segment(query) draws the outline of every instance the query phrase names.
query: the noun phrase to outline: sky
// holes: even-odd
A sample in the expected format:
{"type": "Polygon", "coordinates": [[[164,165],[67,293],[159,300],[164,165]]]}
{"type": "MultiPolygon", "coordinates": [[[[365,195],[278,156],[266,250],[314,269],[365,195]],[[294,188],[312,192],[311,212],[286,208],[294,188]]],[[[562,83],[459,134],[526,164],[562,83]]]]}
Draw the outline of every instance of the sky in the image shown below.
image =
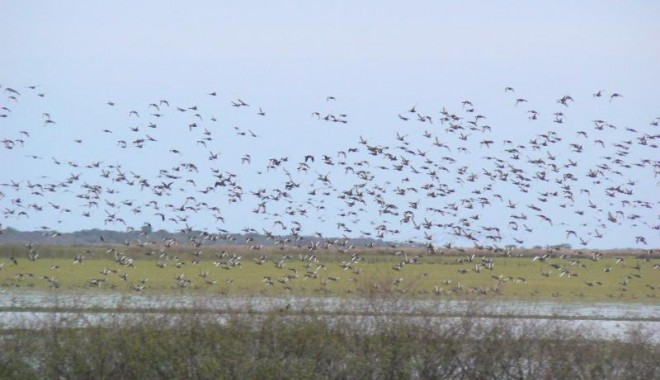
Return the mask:
{"type": "Polygon", "coordinates": [[[0,4],[0,44],[5,52],[0,62],[0,101],[5,117],[0,118],[0,184],[0,223],[5,227],[70,231],[86,228],[124,229],[149,223],[170,230],[188,227],[210,231],[252,228],[286,233],[300,222],[304,233],[354,237],[378,232],[377,226],[387,225],[386,239],[473,245],[464,232],[475,230],[480,243],[538,245],[565,243],[593,248],[660,246],[658,183],[654,165],[660,156],[656,147],[635,143],[639,137],[658,135],[660,128],[650,125],[660,114],[660,48],[659,4],[655,1],[570,1],[536,2],[436,1],[280,1],[147,1],[135,2],[31,1],[0,4]],[[485,174],[498,168],[486,156],[499,158],[533,176],[546,170],[552,181],[534,180],[528,193],[501,181],[482,193],[492,204],[483,206],[474,201],[491,181],[485,174]],[[369,196],[359,212],[340,197],[343,191],[366,181],[363,188],[382,193],[386,203],[398,206],[398,215],[385,213],[376,196],[369,196]],[[424,156],[403,151],[398,135],[405,136],[406,147],[448,167],[441,181],[411,171],[392,169],[406,157],[415,170],[424,172],[424,156]],[[448,132],[440,120],[443,109],[460,117],[459,125],[491,126],[489,133],[469,129],[448,132]],[[585,175],[623,148],[615,146],[629,140],[621,168],[612,163],[599,179],[585,175]],[[297,185],[285,199],[268,199],[266,211],[253,193],[263,188],[270,196],[289,179],[297,185]],[[427,197],[420,187],[430,180],[456,191],[440,199],[427,197]],[[567,205],[557,179],[570,170],[579,179],[570,183],[574,199],[567,205]],[[562,140],[532,151],[529,141],[554,130],[562,140]],[[460,235],[454,227],[412,228],[426,218],[440,224],[469,222],[460,235]],[[103,191],[95,206],[79,196],[90,189],[82,185],[100,185],[103,191]],[[345,170],[361,161],[369,161],[368,182],[345,170]],[[218,173],[232,173],[234,186],[214,186],[218,173]],[[541,158],[548,164],[556,156],[559,173],[527,162],[541,158]],[[634,188],[634,194],[607,195],[608,187],[634,188]],[[455,215],[433,212],[454,203],[462,205],[455,215]],[[316,157],[307,173],[298,169],[306,154],[316,157]],[[170,183],[175,189],[155,196],[153,186],[170,183]],[[523,212],[530,232],[511,224],[523,212]],[[116,177],[124,174],[135,183],[147,179],[150,187],[131,185],[116,177]],[[513,163],[507,150],[519,145],[521,161],[513,163]],[[320,120],[314,113],[342,118],[346,123],[320,120]],[[387,147],[382,155],[370,155],[366,146],[387,147]],[[539,202],[540,193],[558,191],[554,199],[539,202]],[[486,238],[487,227],[498,227],[498,239],[486,238]],[[277,167],[268,168],[270,158],[289,158],[277,167]],[[614,128],[595,129],[594,120],[603,120],[614,128]],[[407,210],[415,213],[415,223],[402,221],[407,210]],[[419,121],[417,114],[434,118],[433,124],[419,121]],[[453,150],[432,145],[436,137],[453,150]],[[231,202],[232,194],[242,190],[241,201],[231,202]],[[135,139],[155,138],[138,148],[135,139]],[[63,184],[52,191],[38,191],[51,184],[63,184]],[[557,101],[567,95],[575,100],[563,105],[557,101]],[[539,111],[538,120],[531,121],[529,110],[539,111]],[[572,151],[571,142],[584,146],[581,152],[572,151]],[[321,162],[324,154],[332,157],[332,165],[321,162]],[[387,151],[399,158],[395,161],[384,158],[387,151]],[[417,188],[398,195],[397,188],[417,188]],[[239,98],[250,106],[234,107],[239,98]],[[558,124],[553,112],[564,112],[558,124]],[[571,159],[578,167],[563,167],[571,159]],[[157,199],[160,209],[147,205],[157,199]],[[198,193],[210,184],[215,190],[198,193]],[[492,148],[480,143],[492,139],[492,148]],[[479,178],[465,181],[471,172],[479,178]],[[467,175],[455,174],[465,166],[467,175]],[[250,164],[240,159],[249,153],[250,164]],[[550,217],[552,224],[537,215],[550,217]]]}

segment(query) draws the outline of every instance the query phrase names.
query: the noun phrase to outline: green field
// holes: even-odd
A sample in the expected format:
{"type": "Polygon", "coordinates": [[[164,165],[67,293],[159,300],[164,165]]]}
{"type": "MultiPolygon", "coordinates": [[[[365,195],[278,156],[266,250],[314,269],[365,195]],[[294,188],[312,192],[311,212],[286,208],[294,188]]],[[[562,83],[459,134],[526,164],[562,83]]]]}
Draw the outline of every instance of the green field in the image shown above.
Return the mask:
{"type": "Polygon", "coordinates": [[[188,249],[154,252],[136,247],[112,248],[73,246],[69,247],[57,246],[39,247],[40,257],[34,261],[27,259],[22,246],[2,246],[0,250],[0,290],[29,289],[57,292],[83,290],[127,292],[142,292],[146,294],[159,294],[187,292],[230,295],[324,295],[341,296],[403,293],[417,297],[487,298],[492,297],[526,300],[609,301],[640,301],[657,303],[660,284],[660,259],[640,256],[611,256],[595,257],[591,254],[551,255],[542,260],[529,257],[473,256],[469,254],[445,256],[427,256],[413,249],[408,253],[395,255],[388,251],[368,250],[342,254],[330,251],[313,253],[302,249],[288,251],[278,250],[255,252],[239,247],[198,251],[188,249]],[[84,256],[83,262],[74,262],[75,256],[84,256]]]}

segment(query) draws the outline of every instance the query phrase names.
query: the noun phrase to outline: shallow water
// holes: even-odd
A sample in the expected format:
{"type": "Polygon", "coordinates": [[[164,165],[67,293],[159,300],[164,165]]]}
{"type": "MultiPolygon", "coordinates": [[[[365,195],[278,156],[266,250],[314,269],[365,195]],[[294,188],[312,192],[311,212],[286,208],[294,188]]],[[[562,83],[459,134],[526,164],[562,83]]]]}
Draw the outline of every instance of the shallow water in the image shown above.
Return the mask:
{"type": "Polygon", "coordinates": [[[178,311],[191,310],[203,312],[219,323],[225,323],[229,314],[263,313],[275,310],[286,310],[291,315],[303,316],[307,313],[325,314],[335,320],[358,318],[369,325],[378,318],[404,316],[410,320],[435,319],[454,320],[467,315],[485,323],[492,323],[504,319],[522,322],[528,321],[549,322],[558,319],[564,326],[592,328],[599,336],[615,339],[623,337],[627,331],[638,325],[643,326],[654,342],[660,343],[660,305],[621,303],[571,303],[492,300],[485,301],[385,299],[319,297],[236,297],[197,295],[130,295],[91,292],[77,293],[58,293],[34,291],[0,292],[0,326],[7,328],[36,326],[52,323],[63,325],[96,324],[136,321],[141,314],[164,315],[168,310],[178,311]]]}
{"type": "Polygon", "coordinates": [[[59,293],[35,291],[0,292],[0,311],[10,309],[60,308],[67,309],[120,309],[124,310],[137,309],[203,309],[207,310],[250,309],[254,311],[266,311],[288,305],[293,309],[313,309],[328,312],[351,311],[357,313],[391,313],[398,314],[421,313],[440,314],[467,313],[483,315],[552,317],[578,319],[645,320],[660,322],[660,305],[635,303],[575,303],[540,301],[536,302],[505,300],[478,300],[474,301],[441,299],[435,300],[420,300],[387,298],[383,299],[324,297],[265,297],[261,296],[237,297],[180,294],[176,295],[152,295],[104,293],[98,292],[59,293]]]}

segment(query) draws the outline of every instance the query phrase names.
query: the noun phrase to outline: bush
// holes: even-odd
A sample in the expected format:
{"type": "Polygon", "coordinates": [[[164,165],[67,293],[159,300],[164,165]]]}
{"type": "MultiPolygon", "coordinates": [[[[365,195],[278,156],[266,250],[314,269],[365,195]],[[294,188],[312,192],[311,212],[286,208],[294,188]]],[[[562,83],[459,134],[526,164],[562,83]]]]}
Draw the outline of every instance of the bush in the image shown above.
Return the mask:
{"type": "Polygon", "coordinates": [[[81,314],[64,325],[55,321],[34,325],[21,329],[5,329],[0,344],[0,379],[53,378],[136,379],[255,379],[259,378],[392,379],[408,378],[479,379],[539,378],[548,379],[580,378],[585,379],[648,379],[660,377],[656,361],[660,350],[641,327],[630,332],[624,341],[598,340],[585,328],[564,328],[560,322],[539,321],[523,322],[513,319],[488,319],[471,317],[435,318],[423,316],[359,316],[341,313],[331,316],[307,310],[301,313],[289,313],[286,309],[256,313],[245,312],[222,315],[182,313],[128,314],[116,313],[90,320],[81,314]]]}

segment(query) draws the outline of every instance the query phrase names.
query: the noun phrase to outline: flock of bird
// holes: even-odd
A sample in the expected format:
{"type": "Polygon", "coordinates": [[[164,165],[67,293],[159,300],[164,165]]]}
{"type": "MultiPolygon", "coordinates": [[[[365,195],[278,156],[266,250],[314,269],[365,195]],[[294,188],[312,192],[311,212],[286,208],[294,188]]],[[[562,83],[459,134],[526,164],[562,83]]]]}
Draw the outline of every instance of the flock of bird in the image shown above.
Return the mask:
{"type": "MultiPolygon", "coordinates": [[[[138,108],[123,108],[113,100],[102,106],[116,118],[118,114],[126,124],[98,128],[88,149],[86,137],[78,136],[46,109],[48,96],[36,85],[23,88],[1,86],[0,138],[4,165],[0,196],[0,208],[6,227],[34,220],[52,220],[34,228],[57,238],[57,224],[65,228],[71,220],[89,219],[89,227],[133,230],[160,229],[190,233],[202,231],[204,239],[231,240],[235,232],[264,235],[276,245],[315,248],[329,242],[328,237],[340,237],[338,249],[349,251],[355,246],[349,240],[358,237],[420,244],[433,253],[451,245],[487,248],[536,245],[533,237],[544,231],[562,231],[562,242],[587,247],[607,235],[621,235],[620,247],[647,247],[649,235],[656,239],[660,231],[656,177],[660,174],[657,146],[659,117],[652,118],[646,125],[622,126],[598,118],[585,125],[571,125],[570,110],[577,102],[601,102],[605,108],[626,100],[620,93],[600,91],[576,102],[570,94],[557,97],[557,111],[549,118],[534,109],[521,109],[530,103],[509,86],[503,92],[535,134],[524,142],[513,136],[503,139],[469,99],[452,110],[446,108],[424,113],[417,105],[392,112],[392,124],[399,127],[392,137],[360,138],[353,143],[330,152],[310,151],[298,157],[283,154],[268,158],[268,149],[251,147],[250,141],[261,139],[258,120],[248,127],[227,128],[212,110],[195,105],[175,105],[163,98],[138,108]],[[60,127],[72,136],[66,148],[54,144],[48,154],[32,148],[32,140],[60,127]],[[18,107],[28,102],[27,113],[44,106],[39,119],[32,125],[11,123],[18,107]],[[226,154],[228,144],[243,152],[233,157],[226,154]],[[85,163],[75,156],[88,157],[97,154],[85,163]],[[19,178],[7,178],[9,172],[19,178]]],[[[313,123],[356,129],[347,113],[312,111],[305,116],[313,123]]],[[[232,111],[263,120],[270,116],[262,108],[240,98],[228,101],[232,111]]],[[[320,104],[340,104],[334,96],[327,96],[320,104]]],[[[245,243],[254,250],[262,247],[247,239],[245,243]]],[[[217,91],[203,95],[217,100],[217,91]]]]}

